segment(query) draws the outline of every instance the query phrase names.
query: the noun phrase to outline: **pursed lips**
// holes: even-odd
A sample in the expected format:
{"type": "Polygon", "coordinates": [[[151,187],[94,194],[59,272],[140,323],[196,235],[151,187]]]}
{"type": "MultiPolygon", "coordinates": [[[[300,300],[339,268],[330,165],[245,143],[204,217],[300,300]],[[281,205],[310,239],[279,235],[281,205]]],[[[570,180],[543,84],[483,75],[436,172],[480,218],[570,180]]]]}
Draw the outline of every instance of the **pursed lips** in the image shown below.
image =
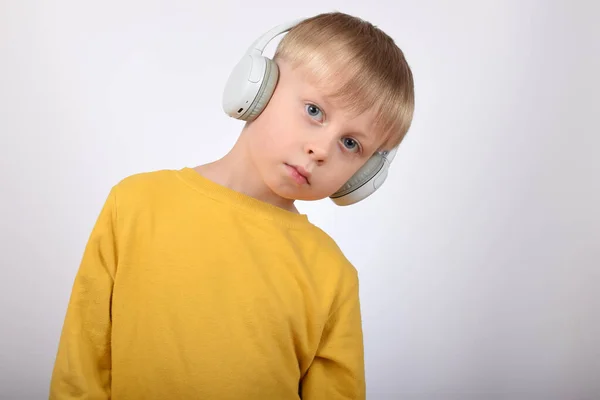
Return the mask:
{"type": "Polygon", "coordinates": [[[291,165],[289,164],[285,164],[287,165],[291,168],[306,181],[307,184],[310,184],[310,181],[311,173],[304,168],[300,166],[291,165]]]}

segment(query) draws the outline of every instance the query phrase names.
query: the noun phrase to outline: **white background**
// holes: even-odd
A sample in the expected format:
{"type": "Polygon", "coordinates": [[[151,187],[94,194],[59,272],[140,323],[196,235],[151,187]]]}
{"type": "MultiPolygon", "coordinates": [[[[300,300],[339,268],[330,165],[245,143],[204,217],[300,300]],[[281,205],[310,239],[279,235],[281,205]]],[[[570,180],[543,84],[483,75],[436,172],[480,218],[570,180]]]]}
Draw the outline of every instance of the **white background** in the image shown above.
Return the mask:
{"type": "Polygon", "coordinates": [[[417,100],[414,124],[398,154],[386,185],[366,202],[342,209],[328,200],[298,205],[316,223],[333,236],[360,271],[369,399],[469,400],[600,399],[600,89],[600,6],[595,1],[351,1],[283,2],[272,0],[236,1],[0,1],[0,251],[1,281],[0,399],[39,399],[47,397],[48,384],[70,290],[87,238],[111,186],[131,173],[192,166],[219,158],[234,142],[242,124],[223,115],[220,103],[223,86],[232,67],[255,37],[281,22],[335,9],[363,17],[389,33],[406,54],[415,76],[417,100]]]}

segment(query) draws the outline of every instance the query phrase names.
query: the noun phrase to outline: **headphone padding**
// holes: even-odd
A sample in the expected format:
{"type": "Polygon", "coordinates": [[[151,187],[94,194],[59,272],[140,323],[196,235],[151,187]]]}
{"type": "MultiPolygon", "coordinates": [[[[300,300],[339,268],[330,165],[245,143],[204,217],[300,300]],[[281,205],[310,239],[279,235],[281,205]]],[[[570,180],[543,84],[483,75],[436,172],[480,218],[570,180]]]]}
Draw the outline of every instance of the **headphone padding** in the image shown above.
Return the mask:
{"type": "Polygon", "coordinates": [[[247,112],[243,119],[247,121],[251,121],[257,118],[264,109],[270,100],[277,84],[279,76],[279,70],[277,64],[272,60],[265,57],[266,64],[265,73],[261,86],[255,100],[247,112]]]}
{"type": "Polygon", "coordinates": [[[329,197],[340,197],[348,194],[356,190],[373,179],[380,170],[385,167],[385,158],[378,153],[375,153],[344,185],[329,197]]]}

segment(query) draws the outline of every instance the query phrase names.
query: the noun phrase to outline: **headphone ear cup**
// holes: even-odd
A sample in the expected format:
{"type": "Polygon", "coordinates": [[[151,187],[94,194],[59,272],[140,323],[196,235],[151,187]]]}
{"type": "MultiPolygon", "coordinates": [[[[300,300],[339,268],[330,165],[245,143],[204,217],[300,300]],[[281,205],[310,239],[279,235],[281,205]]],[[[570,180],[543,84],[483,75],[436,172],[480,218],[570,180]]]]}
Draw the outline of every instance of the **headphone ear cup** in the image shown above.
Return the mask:
{"type": "Polygon", "coordinates": [[[265,57],[266,63],[265,71],[260,88],[253,103],[251,105],[242,119],[249,122],[257,118],[265,108],[270,100],[273,94],[279,78],[279,69],[275,61],[265,57]]]}
{"type": "Polygon", "coordinates": [[[329,197],[334,198],[338,198],[349,194],[366,184],[375,177],[380,170],[384,168],[385,158],[378,153],[376,153],[339,189],[334,194],[329,197]]]}

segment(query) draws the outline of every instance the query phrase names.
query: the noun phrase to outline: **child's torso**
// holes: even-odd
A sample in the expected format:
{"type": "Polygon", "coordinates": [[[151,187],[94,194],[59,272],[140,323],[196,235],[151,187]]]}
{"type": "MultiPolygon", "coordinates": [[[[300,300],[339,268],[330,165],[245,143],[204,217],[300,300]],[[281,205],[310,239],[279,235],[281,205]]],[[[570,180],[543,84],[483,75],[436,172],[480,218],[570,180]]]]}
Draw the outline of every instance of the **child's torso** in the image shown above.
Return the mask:
{"type": "Polygon", "coordinates": [[[321,334],[345,267],[344,263],[319,229],[308,226],[289,227],[203,196],[178,195],[177,191],[190,188],[173,186],[171,195],[163,195],[148,200],[143,207],[126,197],[118,218],[118,264],[111,307],[112,321],[112,390],[115,398],[149,399],[186,398],[250,399],[257,398],[298,399],[298,383],[310,364],[319,344],[321,334]]]}

